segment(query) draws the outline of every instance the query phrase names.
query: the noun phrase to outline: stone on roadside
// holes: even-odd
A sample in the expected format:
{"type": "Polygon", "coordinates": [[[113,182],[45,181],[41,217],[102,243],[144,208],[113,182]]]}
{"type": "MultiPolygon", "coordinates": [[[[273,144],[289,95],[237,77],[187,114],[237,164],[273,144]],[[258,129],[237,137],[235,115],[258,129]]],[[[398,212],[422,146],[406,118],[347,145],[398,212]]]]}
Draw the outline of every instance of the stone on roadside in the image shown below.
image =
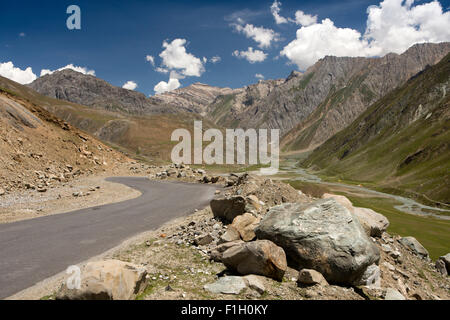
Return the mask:
{"type": "Polygon", "coordinates": [[[262,280],[262,278],[261,276],[253,275],[248,275],[243,277],[244,281],[246,281],[247,286],[251,289],[254,290],[260,294],[263,294],[266,290],[262,280]]]}
{"type": "Polygon", "coordinates": [[[282,248],[267,240],[258,240],[253,242],[244,242],[238,245],[235,245],[223,252],[221,261],[226,267],[243,275],[253,274],[260,275],[272,278],[276,280],[281,281],[287,268],[286,256],[282,248]]]}
{"type": "Polygon", "coordinates": [[[201,235],[199,236],[194,240],[196,245],[199,246],[207,245],[214,241],[214,238],[209,234],[205,234],[207,235],[201,235]]]}
{"type": "Polygon", "coordinates": [[[356,285],[371,287],[376,288],[380,288],[381,286],[381,271],[378,265],[374,264],[373,264],[368,267],[367,268],[361,277],[355,284],[356,285]]]}
{"type": "Polygon", "coordinates": [[[224,220],[231,223],[235,217],[244,213],[245,213],[246,202],[243,196],[232,196],[230,197],[224,197],[217,199],[211,200],[210,204],[214,217],[224,220]]]}
{"type": "Polygon", "coordinates": [[[450,274],[450,253],[448,253],[445,255],[438,258],[443,261],[445,263],[446,269],[448,274],[450,274]]]}
{"type": "Polygon", "coordinates": [[[240,245],[244,243],[242,240],[235,240],[237,241],[226,242],[222,244],[218,245],[218,246],[211,250],[210,255],[210,259],[217,262],[221,262],[222,260],[223,253],[227,250],[234,246],[236,246],[240,245]]]}
{"type": "Polygon", "coordinates": [[[309,269],[303,269],[299,271],[297,282],[300,284],[307,285],[314,285],[318,284],[322,286],[326,286],[329,284],[328,283],[321,273],[316,271],[317,270],[309,269]]]}
{"type": "Polygon", "coordinates": [[[226,243],[224,242],[229,242],[233,241],[240,240],[240,235],[238,231],[232,226],[228,226],[227,231],[221,236],[219,240],[219,244],[226,243]]]}
{"type": "Polygon", "coordinates": [[[386,300],[406,300],[406,298],[397,290],[393,288],[387,288],[386,291],[384,298],[386,300]]]}
{"type": "Polygon", "coordinates": [[[428,251],[424,248],[416,238],[409,236],[411,237],[404,237],[399,240],[400,244],[409,249],[414,253],[420,257],[424,259],[428,259],[429,257],[428,251]]]}
{"type": "Polygon", "coordinates": [[[332,199],[322,199],[309,204],[287,203],[271,208],[260,223],[256,231],[257,239],[269,239],[283,248],[294,266],[300,269],[305,268],[317,270],[331,283],[351,285],[356,281],[360,279],[367,267],[379,261],[380,255],[378,248],[364,231],[357,218],[347,209],[332,199]]]}
{"type": "Polygon", "coordinates": [[[445,276],[449,275],[448,274],[444,260],[438,259],[435,264],[435,266],[438,272],[445,276]]]}
{"type": "Polygon", "coordinates": [[[55,297],[59,300],[128,300],[133,299],[145,288],[146,274],[146,269],[140,266],[117,260],[108,260],[104,261],[89,262],[82,271],[81,284],[81,289],[69,289],[65,283],[55,297]]]}
{"type": "Polygon", "coordinates": [[[238,294],[247,287],[245,280],[241,277],[237,276],[227,276],[219,278],[216,282],[209,284],[204,285],[204,289],[212,293],[217,294],[232,294],[236,295],[238,294]]]}
{"type": "Polygon", "coordinates": [[[256,217],[249,213],[245,213],[242,215],[238,215],[240,216],[235,217],[231,225],[233,227],[238,231],[242,240],[247,241],[252,241],[256,236],[254,231],[258,225],[260,221],[260,219],[256,217]]]}

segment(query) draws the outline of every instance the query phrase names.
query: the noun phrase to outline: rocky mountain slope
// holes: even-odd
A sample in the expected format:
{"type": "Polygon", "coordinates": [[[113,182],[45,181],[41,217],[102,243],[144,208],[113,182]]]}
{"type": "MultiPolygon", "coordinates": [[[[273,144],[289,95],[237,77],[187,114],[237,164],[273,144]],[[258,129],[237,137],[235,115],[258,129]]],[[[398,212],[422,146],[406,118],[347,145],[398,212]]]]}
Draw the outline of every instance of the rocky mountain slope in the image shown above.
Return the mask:
{"type": "Polygon", "coordinates": [[[70,69],[66,69],[43,76],[37,79],[32,83],[27,86],[46,96],[109,111],[115,111],[133,114],[168,113],[175,111],[161,101],[154,101],[148,98],[142,93],[114,86],[103,80],[93,76],[80,73],[70,69]]]}
{"type": "Polygon", "coordinates": [[[264,128],[273,128],[280,129],[283,136],[282,147],[285,151],[309,149],[316,147],[347,126],[373,103],[429,65],[433,65],[443,58],[450,50],[450,43],[430,44],[415,44],[403,54],[389,54],[380,58],[356,58],[327,56],[308,69],[305,73],[293,72],[286,79],[262,81],[239,89],[219,88],[197,83],[190,86],[148,98],[140,93],[112,86],[103,80],[69,70],[60,71],[37,79],[29,86],[44,95],[69,101],[103,110],[135,115],[187,113],[204,117],[221,127],[264,128]]]}
{"type": "Polygon", "coordinates": [[[319,168],[325,173],[349,180],[360,182],[373,182],[392,193],[407,193],[423,201],[430,201],[450,204],[450,129],[450,54],[447,54],[437,65],[427,68],[413,77],[404,85],[393,91],[372,105],[349,126],[330,139],[317,149],[303,162],[304,166],[319,168]]]}
{"type": "MultiPolygon", "coordinates": [[[[33,189],[42,193],[59,182],[66,182],[79,176],[112,169],[117,165],[130,161],[127,157],[105,145],[98,140],[94,138],[54,116],[40,105],[39,95],[35,93],[26,97],[21,93],[31,90],[0,76],[0,196],[11,191],[23,189],[33,189]]],[[[49,98],[40,97],[45,100],[49,98]]]]}

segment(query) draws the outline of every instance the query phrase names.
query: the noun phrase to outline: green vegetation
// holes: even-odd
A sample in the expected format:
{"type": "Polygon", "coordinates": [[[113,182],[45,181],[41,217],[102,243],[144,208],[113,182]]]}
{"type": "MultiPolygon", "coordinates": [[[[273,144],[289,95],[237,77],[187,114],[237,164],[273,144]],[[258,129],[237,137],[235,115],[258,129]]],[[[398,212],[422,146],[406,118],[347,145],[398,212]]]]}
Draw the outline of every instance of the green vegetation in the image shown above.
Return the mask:
{"type": "Polygon", "coordinates": [[[400,204],[393,200],[384,198],[374,198],[358,197],[342,193],[342,194],[349,198],[352,203],[356,206],[369,208],[386,216],[390,222],[388,230],[391,234],[397,234],[401,236],[414,236],[429,252],[431,258],[435,260],[440,256],[444,255],[450,251],[450,221],[427,217],[423,217],[404,213],[394,208],[394,206],[400,204]]]}

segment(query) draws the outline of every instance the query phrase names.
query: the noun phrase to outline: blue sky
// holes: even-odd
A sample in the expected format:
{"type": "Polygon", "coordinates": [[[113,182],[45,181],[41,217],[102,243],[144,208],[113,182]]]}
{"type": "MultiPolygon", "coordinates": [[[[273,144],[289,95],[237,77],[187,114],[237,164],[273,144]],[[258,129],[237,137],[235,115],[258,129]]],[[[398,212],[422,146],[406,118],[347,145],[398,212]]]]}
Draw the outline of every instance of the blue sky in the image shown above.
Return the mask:
{"type": "Polygon", "coordinates": [[[431,6],[423,7],[425,14],[413,14],[413,7],[426,4],[431,1],[417,1],[409,5],[400,0],[386,0],[385,8],[380,11],[387,20],[377,21],[377,14],[373,10],[373,27],[368,44],[363,40],[368,21],[367,8],[372,5],[381,7],[379,1],[354,0],[348,1],[293,1],[285,0],[278,4],[278,15],[286,21],[278,24],[270,10],[275,1],[116,1],[10,1],[2,6],[0,14],[0,63],[12,62],[15,68],[25,69],[29,66],[38,77],[42,69],[54,70],[70,64],[96,71],[94,75],[120,87],[127,81],[134,81],[138,86],[136,90],[153,96],[155,85],[174,76],[182,87],[197,82],[224,87],[241,87],[258,81],[256,74],[263,75],[265,79],[284,78],[293,70],[305,69],[324,54],[378,56],[390,51],[400,52],[415,41],[450,41],[450,17],[448,13],[449,1],[440,1],[431,6]],[[163,41],[170,45],[174,39],[185,39],[183,46],[189,56],[186,63],[201,61],[201,69],[197,77],[185,67],[178,68],[170,65],[170,57],[165,61],[159,56],[163,50],[163,41]],[[399,34],[401,41],[395,38],[389,39],[383,35],[390,30],[400,30],[401,26],[390,15],[399,9],[395,16],[412,13],[416,20],[409,35],[399,34]],[[81,30],[67,30],[66,25],[66,8],[73,3],[81,8],[81,30]],[[246,32],[248,24],[258,31],[271,30],[275,35],[268,45],[262,45],[246,32]],[[236,51],[245,52],[250,47],[264,53],[264,60],[252,63],[236,51]],[[300,23],[294,18],[299,10],[309,17],[315,18],[314,22],[300,23]],[[148,54],[154,57],[155,66],[145,59],[148,54]],[[170,71],[166,73],[154,71],[158,66],[170,71]],[[215,64],[210,61],[215,55],[222,59],[215,64]],[[296,39],[296,31],[303,28],[301,38],[296,39]],[[362,38],[354,39],[358,31],[362,38]],[[440,15],[437,5],[443,9],[440,15]],[[422,27],[421,33],[414,30],[422,27]],[[387,7],[389,1],[393,7],[387,7]]]}

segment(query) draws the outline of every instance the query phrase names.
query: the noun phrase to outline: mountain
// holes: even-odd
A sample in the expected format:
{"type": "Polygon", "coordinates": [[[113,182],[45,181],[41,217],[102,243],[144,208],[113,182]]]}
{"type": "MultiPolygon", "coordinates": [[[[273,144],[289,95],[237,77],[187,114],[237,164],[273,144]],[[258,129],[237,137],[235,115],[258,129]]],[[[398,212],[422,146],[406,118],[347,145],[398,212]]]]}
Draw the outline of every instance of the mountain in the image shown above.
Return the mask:
{"type": "Polygon", "coordinates": [[[301,165],[316,169],[322,173],[358,183],[373,183],[391,193],[407,194],[425,202],[437,202],[450,204],[450,73],[450,54],[447,54],[439,63],[420,72],[404,84],[373,104],[346,128],[317,148],[301,165]]]}
{"type": "MultiPolygon", "coordinates": [[[[148,116],[176,115],[191,118],[202,118],[218,127],[233,128],[273,128],[281,130],[282,138],[281,145],[283,151],[313,149],[347,126],[372,104],[392,90],[406,82],[409,78],[429,65],[433,65],[442,59],[450,50],[450,43],[430,44],[416,44],[402,54],[389,54],[380,58],[325,57],[309,68],[305,73],[293,72],[285,79],[267,80],[238,89],[220,88],[198,83],[151,97],[146,97],[140,93],[113,86],[104,81],[93,76],[81,74],[71,70],[63,70],[39,78],[28,86],[44,95],[69,101],[87,106],[92,110],[106,110],[121,118],[133,117],[137,122],[139,117],[148,116]]],[[[74,120],[69,107],[64,112],[53,110],[57,115],[91,133],[100,130],[100,126],[96,126],[96,130],[85,125],[95,123],[90,115],[74,120]]],[[[121,121],[121,124],[113,123],[114,130],[127,127],[128,123],[121,121]]],[[[94,117],[104,117],[102,112],[94,117]]],[[[102,132],[110,133],[110,128],[102,132]]]]}
{"type": "Polygon", "coordinates": [[[42,103],[62,103],[59,101],[44,97],[21,85],[0,76],[0,188],[2,193],[17,189],[30,188],[43,192],[56,181],[66,181],[76,176],[112,169],[129,159],[122,154],[110,148],[95,138],[59,119],[42,107],[42,103]]]}
{"type": "Polygon", "coordinates": [[[98,109],[136,114],[169,113],[177,111],[159,101],[153,101],[140,92],[129,90],[114,86],[105,81],[94,76],[80,73],[70,69],[65,69],[40,77],[27,86],[43,95],[87,106],[98,109]]]}
{"type": "MultiPolygon", "coordinates": [[[[34,85],[24,86],[4,78],[0,78],[0,86],[31,101],[35,101],[43,108],[71,125],[88,133],[131,156],[136,157],[142,157],[148,160],[159,162],[164,161],[170,161],[171,150],[176,143],[171,141],[171,133],[178,128],[184,128],[192,132],[194,120],[203,119],[197,113],[185,111],[182,107],[177,108],[175,113],[174,107],[164,105],[158,101],[158,106],[164,110],[148,109],[134,112],[132,108],[109,108],[108,105],[94,104],[88,106],[50,97],[44,96],[32,89],[34,85]]],[[[77,82],[87,78],[89,84],[94,81],[94,86],[83,85],[90,88],[90,96],[96,96],[99,102],[101,97],[94,88],[97,84],[101,87],[105,86],[116,92],[125,92],[134,96],[132,91],[115,87],[97,78],[70,70],[62,70],[51,75],[57,77],[62,77],[67,81],[66,76],[75,77],[77,82]]],[[[44,88],[53,82],[53,76],[40,83],[44,88]]],[[[205,118],[203,124],[206,129],[214,125],[205,118]]],[[[103,89],[97,89],[99,93],[104,93],[103,89]]],[[[80,96],[77,95],[68,95],[72,98],[80,96]]],[[[138,93],[137,97],[145,95],[138,93]]]]}

